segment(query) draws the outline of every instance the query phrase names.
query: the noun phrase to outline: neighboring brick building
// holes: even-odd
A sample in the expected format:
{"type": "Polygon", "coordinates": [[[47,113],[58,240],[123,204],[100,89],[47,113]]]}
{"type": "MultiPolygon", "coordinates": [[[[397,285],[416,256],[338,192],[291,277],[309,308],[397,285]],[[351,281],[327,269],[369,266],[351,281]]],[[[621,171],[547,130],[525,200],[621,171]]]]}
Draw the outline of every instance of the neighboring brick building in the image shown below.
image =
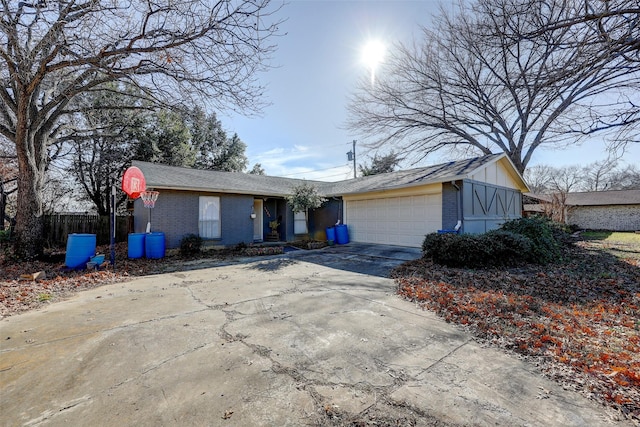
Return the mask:
{"type": "Polygon", "coordinates": [[[562,197],[558,195],[545,195],[527,194],[523,195],[525,216],[540,214],[551,217],[555,220],[562,221],[582,229],[620,231],[640,231],[640,190],[612,190],[610,191],[582,192],[569,193],[562,197]]]}
{"type": "Polygon", "coordinates": [[[616,231],[640,231],[640,190],[618,190],[612,191],[569,193],[566,202],[567,207],[566,222],[584,229],[598,229],[616,231]]]}

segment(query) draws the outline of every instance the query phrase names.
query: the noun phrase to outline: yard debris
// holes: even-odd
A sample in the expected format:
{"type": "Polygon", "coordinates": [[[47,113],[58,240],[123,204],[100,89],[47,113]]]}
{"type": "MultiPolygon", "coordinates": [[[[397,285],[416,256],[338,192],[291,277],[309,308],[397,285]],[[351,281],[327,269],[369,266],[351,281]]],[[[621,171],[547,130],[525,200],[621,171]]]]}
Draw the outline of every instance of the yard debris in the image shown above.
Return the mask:
{"type": "MultiPolygon", "coordinates": [[[[522,355],[540,367],[546,375],[566,386],[613,408],[629,419],[640,421],[640,308],[640,270],[637,263],[640,258],[640,245],[625,253],[633,258],[621,259],[595,242],[581,242],[575,247],[566,249],[563,262],[542,267],[533,265],[517,268],[476,270],[445,267],[424,259],[409,262],[393,271],[399,294],[442,316],[446,321],[460,324],[485,342],[522,355]]],[[[548,394],[543,390],[537,398],[547,398],[548,394]]]]}
{"type": "MultiPolygon", "coordinates": [[[[179,270],[186,267],[185,259],[177,254],[160,259],[128,259],[128,243],[122,242],[115,245],[115,268],[107,259],[100,265],[98,270],[81,270],[68,268],[64,265],[65,257],[64,252],[47,252],[46,258],[42,260],[16,263],[7,255],[9,251],[0,251],[0,319],[9,316],[38,308],[45,304],[57,301],[78,291],[127,280],[132,276],[139,276],[179,270]]],[[[233,250],[220,250],[197,254],[194,258],[203,258],[207,261],[213,262],[237,256],[241,253],[233,250]]],[[[96,248],[99,253],[109,253],[110,249],[107,244],[96,248]]]]}
{"type": "Polygon", "coordinates": [[[227,410],[221,418],[227,420],[225,419],[230,419],[234,412],[232,411],[227,410]]]}
{"type": "Polygon", "coordinates": [[[39,272],[31,273],[21,274],[19,280],[32,280],[32,281],[44,279],[46,278],[46,274],[45,271],[37,271],[39,272]]]}

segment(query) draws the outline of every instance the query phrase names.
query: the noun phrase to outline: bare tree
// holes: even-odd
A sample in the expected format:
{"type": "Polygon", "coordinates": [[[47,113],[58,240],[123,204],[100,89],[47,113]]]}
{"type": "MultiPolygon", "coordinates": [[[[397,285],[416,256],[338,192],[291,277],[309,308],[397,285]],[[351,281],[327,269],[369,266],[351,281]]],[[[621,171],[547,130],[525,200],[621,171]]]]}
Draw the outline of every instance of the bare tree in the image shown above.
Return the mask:
{"type": "Polygon", "coordinates": [[[13,144],[0,134],[0,230],[5,230],[6,223],[12,224],[13,217],[8,214],[8,208],[10,199],[17,191],[17,179],[18,171],[15,152],[13,144]]]}
{"type": "Polygon", "coordinates": [[[523,176],[532,194],[540,194],[538,195],[548,194],[551,192],[550,177],[554,174],[555,170],[554,168],[548,165],[543,165],[541,164],[526,168],[523,176]]]}
{"type": "Polygon", "coordinates": [[[559,222],[564,223],[566,218],[568,208],[567,203],[567,199],[570,192],[577,191],[580,187],[583,176],[583,169],[577,166],[569,166],[561,168],[552,168],[549,178],[549,182],[551,201],[545,208],[553,220],[559,222]]]}
{"type": "Polygon", "coordinates": [[[572,165],[563,167],[554,167],[547,165],[538,165],[528,168],[525,172],[524,176],[532,193],[549,195],[555,192],[584,192],[613,190],[640,189],[640,170],[634,165],[618,166],[618,159],[612,158],[591,163],[585,166],[572,165]]]}
{"type": "MultiPolygon", "coordinates": [[[[577,30],[585,34],[584,44],[594,46],[601,51],[607,51],[627,64],[630,69],[635,68],[640,60],[640,3],[636,0],[553,0],[555,8],[570,11],[560,16],[555,22],[537,22],[530,33],[523,36],[528,37],[538,37],[542,34],[562,29],[577,30]]],[[[637,125],[640,120],[640,105],[637,88],[632,86],[628,91],[618,94],[619,98],[616,106],[598,115],[591,131],[599,131],[603,129],[618,129],[617,134],[608,141],[612,151],[624,150],[631,143],[638,143],[637,125]]],[[[583,62],[583,66],[589,67],[603,59],[599,56],[595,56],[583,62]]],[[[565,71],[560,70],[560,75],[565,71]]]]}
{"type": "MultiPolygon", "coordinates": [[[[61,143],[69,146],[69,154],[50,164],[65,170],[67,175],[74,177],[80,190],[77,195],[77,199],[89,201],[94,205],[98,215],[108,216],[111,212],[111,187],[130,164],[138,149],[140,129],[147,125],[151,126],[150,112],[145,111],[145,102],[137,97],[134,88],[125,88],[115,82],[104,85],[106,90],[86,92],[77,96],[74,104],[78,106],[78,112],[69,117],[73,126],[73,131],[70,126],[67,134],[60,138],[61,143]]],[[[127,196],[121,192],[116,199],[116,207],[124,204],[127,196]]],[[[73,185],[69,182],[68,188],[73,185]]]]}
{"type": "Polygon", "coordinates": [[[201,96],[212,106],[220,109],[231,107],[246,111],[255,111],[261,108],[262,87],[256,83],[256,73],[265,70],[267,58],[274,48],[270,41],[278,30],[273,18],[269,0],[223,0],[212,2],[197,0],[148,2],[143,0],[113,1],[50,0],[29,2],[1,0],[2,14],[0,21],[0,97],[2,104],[0,115],[0,133],[15,143],[19,171],[15,250],[17,256],[27,258],[37,255],[42,245],[42,194],[48,161],[48,145],[66,131],[65,115],[73,108],[74,98],[80,93],[100,89],[106,82],[124,80],[137,85],[158,102],[192,104],[189,96],[201,96]]]}
{"type": "Polygon", "coordinates": [[[629,165],[624,168],[614,170],[610,178],[610,184],[609,189],[614,190],[627,190],[636,189],[640,190],[640,168],[636,165],[629,165]]]}
{"type": "MultiPolygon", "coordinates": [[[[538,37],[542,34],[555,31],[562,28],[572,31],[579,31],[585,36],[580,45],[589,45],[603,52],[610,52],[610,56],[632,69],[640,62],[640,3],[636,0],[553,0],[551,3],[555,9],[568,12],[559,14],[557,20],[536,22],[531,32],[521,36],[528,37],[538,37]]],[[[609,108],[597,115],[592,131],[615,129],[619,130],[607,142],[611,152],[626,150],[629,144],[638,144],[638,131],[637,126],[640,121],[640,105],[637,100],[637,84],[618,94],[617,102],[609,108]]],[[[601,61],[603,57],[598,55],[584,57],[577,66],[588,68],[601,61]]],[[[564,74],[565,70],[560,69],[556,71],[560,76],[564,74]]],[[[528,0],[533,4],[537,0],[528,0]]]]}
{"type": "Polygon", "coordinates": [[[566,204],[568,195],[573,192],[582,192],[631,189],[640,189],[640,170],[634,165],[629,165],[625,167],[618,167],[618,160],[611,158],[584,166],[573,165],[562,167],[553,167],[546,165],[538,165],[528,168],[525,172],[525,178],[529,187],[535,195],[546,196],[541,203],[544,209],[545,214],[558,221],[565,221],[567,210],[571,208],[566,204]]]}
{"type": "Polygon", "coordinates": [[[575,9],[556,7],[555,1],[503,0],[478,0],[473,3],[463,3],[456,14],[441,12],[434,30],[423,28],[421,42],[396,46],[373,85],[365,78],[352,96],[348,126],[365,136],[373,148],[391,144],[402,149],[401,153],[417,155],[419,160],[438,150],[454,147],[480,154],[506,152],[519,171],[524,171],[540,146],[559,147],[579,142],[581,138],[600,128],[600,111],[611,109],[612,105],[625,101],[621,94],[638,82],[638,64],[630,64],[613,52],[588,42],[589,29],[584,27],[559,27],[528,37],[535,29],[575,15],[575,9]]]}
{"type": "MultiPolygon", "coordinates": [[[[529,36],[535,36],[547,31],[553,31],[559,28],[578,27],[590,29],[590,39],[592,43],[605,44],[608,49],[614,49],[631,61],[640,61],[640,3],[636,0],[554,0],[555,8],[570,9],[573,13],[566,14],[554,22],[541,23],[529,36]]],[[[530,0],[531,3],[537,3],[537,0],[530,0]]]]}
{"type": "Polygon", "coordinates": [[[609,158],[601,161],[594,162],[582,168],[581,190],[586,191],[602,191],[610,189],[612,184],[611,179],[614,171],[618,164],[618,160],[614,158],[609,158]]]}

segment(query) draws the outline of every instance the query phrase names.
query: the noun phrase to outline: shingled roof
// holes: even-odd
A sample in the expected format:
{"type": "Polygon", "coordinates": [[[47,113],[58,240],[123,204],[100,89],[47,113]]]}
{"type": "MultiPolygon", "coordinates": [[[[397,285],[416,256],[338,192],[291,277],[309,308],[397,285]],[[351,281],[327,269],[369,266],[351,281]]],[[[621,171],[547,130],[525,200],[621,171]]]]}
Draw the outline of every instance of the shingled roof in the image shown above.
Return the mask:
{"type": "MultiPolygon", "coordinates": [[[[336,182],[329,186],[325,187],[330,195],[345,195],[387,190],[466,179],[481,168],[501,160],[511,163],[506,154],[493,154],[464,160],[455,161],[424,167],[362,177],[349,180],[336,182]]],[[[517,175],[516,180],[520,181],[522,189],[526,189],[526,185],[513,166],[513,171],[517,175]]]]}
{"type": "MultiPolygon", "coordinates": [[[[206,170],[201,170],[137,161],[133,161],[132,166],[136,166],[143,172],[147,186],[156,189],[166,189],[213,192],[256,195],[265,196],[282,197],[291,193],[292,188],[305,181],[296,179],[262,175],[258,175],[235,172],[226,172],[206,170]]],[[[306,181],[315,185],[319,188],[327,182],[318,181],[306,181]]]]}
{"type": "MultiPolygon", "coordinates": [[[[313,181],[262,175],[256,175],[234,172],[223,172],[176,167],[153,163],[134,161],[132,165],[141,168],[148,186],[157,189],[169,189],[258,195],[265,196],[285,196],[291,193],[292,188],[303,182],[313,183],[324,196],[333,196],[371,192],[416,186],[463,179],[467,178],[480,168],[501,160],[509,162],[505,154],[493,154],[466,160],[454,161],[436,165],[369,176],[336,182],[313,181]]],[[[526,190],[526,185],[518,174],[522,187],[526,190]]]]}
{"type": "Polygon", "coordinates": [[[636,190],[616,190],[589,192],[580,192],[570,193],[567,195],[566,204],[572,206],[594,206],[617,205],[640,205],[640,189],[636,190]]]}

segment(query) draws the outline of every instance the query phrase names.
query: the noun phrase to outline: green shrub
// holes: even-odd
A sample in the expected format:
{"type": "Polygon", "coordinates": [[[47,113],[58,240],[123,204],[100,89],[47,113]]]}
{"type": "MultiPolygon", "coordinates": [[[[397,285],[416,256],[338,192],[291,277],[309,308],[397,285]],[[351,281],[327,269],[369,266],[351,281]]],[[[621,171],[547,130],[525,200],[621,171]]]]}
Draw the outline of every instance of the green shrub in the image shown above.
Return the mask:
{"type": "Polygon", "coordinates": [[[0,243],[5,243],[9,242],[11,237],[11,233],[10,230],[0,230],[0,243]]]}
{"type": "Polygon", "coordinates": [[[234,252],[242,253],[243,252],[248,248],[248,245],[244,242],[239,242],[238,245],[237,243],[233,249],[234,252]]]}
{"type": "Polygon", "coordinates": [[[453,234],[444,234],[432,233],[427,235],[426,235],[422,245],[423,256],[429,258],[433,258],[439,254],[445,253],[449,251],[449,246],[453,244],[452,242],[460,236],[453,234]]]}
{"type": "Polygon", "coordinates": [[[534,243],[528,237],[500,229],[494,230],[480,236],[481,241],[485,244],[485,249],[490,255],[492,259],[491,264],[497,266],[511,266],[521,264],[529,260],[531,251],[534,243]]]}
{"type": "Polygon", "coordinates": [[[197,235],[193,234],[188,234],[181,239],[180,246],[180,254],[183,256],[190,256],[194,255],[199,254],[202,246],[203,241],[201,237],[197,235]]]}
{"type": "Polygon", "coordinates": [[[551,222],[547,219],[539,217],[532,217],[528,218],[521,218],[509,221],[504,223],[500,229],[521,235],[530,239],[532,243],[532,247],[530,251],[529,261],[538,264],[547,264],[552,262],[561,258],[561,246],[556,237],[556,233],[559,237],[562,232],[559,227],[554,230],[551,222]]]}
{"type": "Polygon", "coordinates": [[[453,267],[481,268],[518,265],[526,262],[532,246],[532,242],[524,236],[501,230],[496,230],[480,235],[464,234],[460,235],[454,234],[440,234],[434,233],[426,236],[422,246],[424,257],[432,259],[436,263],[453,267]]]}
{"type": "Polygon", "coordinates": [[[551,228],[552,233],[556,241],[561,245],[567,246],[575,243],[576,239],[571,235],[577,231],[577,227],[554,221],[548,221],[548,224],[551,228]]]}

